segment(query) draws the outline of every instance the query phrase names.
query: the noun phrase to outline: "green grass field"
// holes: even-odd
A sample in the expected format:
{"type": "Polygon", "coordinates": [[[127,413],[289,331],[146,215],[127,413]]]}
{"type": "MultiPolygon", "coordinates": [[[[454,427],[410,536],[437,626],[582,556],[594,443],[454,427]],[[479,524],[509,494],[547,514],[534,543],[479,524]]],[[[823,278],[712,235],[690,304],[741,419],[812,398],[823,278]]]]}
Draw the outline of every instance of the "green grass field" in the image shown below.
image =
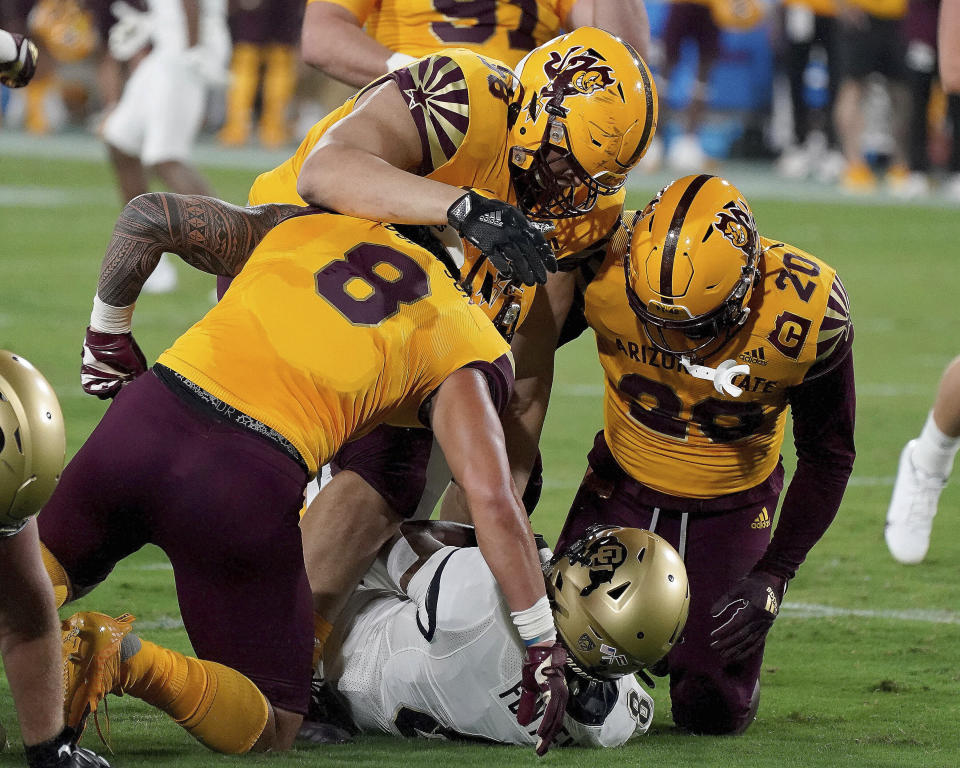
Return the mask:
{"type": "MultiPolygon", "coordinates": [[[[691,737],[673,730],[664,685],[654,692],[659,707],[651,734],[621,749],[602,752],[552,751],[542,763],[569,766],[675,765],[744,768],[751,766],[954,768],[960,764],[960,568],[960,491],[956,483],[944,492],[929,557],[920,567],[901,567],[888,556],[881,532],[900,447],[920,430],[944,365],[960,351],[954,332],[958,326],[960,208],[854,204],[833,198],[818,203],[810,193],[790,201],[752,169],[748,178],[729,177],[749,195],[762,231],[810,251],[837,267],[851,296],[856,333],[855,353],[859,390],[857,463],[840,514],[792,584],[782,613],[771,633],[762,676],[763,694],[757,723],[740,739],[691,737]]],[[[60,396],[68,426],[68,456],[77,450],[106,406],[80,392],[78,357],[101,258],[119,207],[108,168],[95,160],[57,160],[41,152],[29,157],[0,153],[0,346],[24,355],[45,372],[60,396]]],[[[547,488],[533,523],[551,539],[555,537],[585,465],[585,455],[600,424],[600,372],[591,338],[585,337],[561,351],[558,379],[543,443],[547,488]]],[[[184,651],[190,650],[179,620],[170,568],[160,550],[148,548],[118,566],[111,578],[77,606],[115,613],[131,611],[143,636],[184,651]]],[[[299,750],[285,756],[245,758],[277,765],[527,765],[537,762],[532,750],[365,737],[354,745],[299,750]]],[[[112,698],[109,703],[115,766],[207,766],[230,760],[205,751],[164,716],[134,700],[112,698]]],[[[180,289],[170,296],[141,298],[135,321],[136,336],[150,360],[210,306],[211,278],[182,268],[180,289]]],[[[208,168],[219,195],[241,203],[256,170],[208,168]]],[[[12,704],[3,680],[0,695],[0,719],[7,727],[13,748],[0,757],[0,766],[23,764],[12,704]]],[[[652,181],[630,201],[641,206],[659,185],[652,181]]],[[[97,735],[91,724],[84,743],[95,747],[97,735]]]]}

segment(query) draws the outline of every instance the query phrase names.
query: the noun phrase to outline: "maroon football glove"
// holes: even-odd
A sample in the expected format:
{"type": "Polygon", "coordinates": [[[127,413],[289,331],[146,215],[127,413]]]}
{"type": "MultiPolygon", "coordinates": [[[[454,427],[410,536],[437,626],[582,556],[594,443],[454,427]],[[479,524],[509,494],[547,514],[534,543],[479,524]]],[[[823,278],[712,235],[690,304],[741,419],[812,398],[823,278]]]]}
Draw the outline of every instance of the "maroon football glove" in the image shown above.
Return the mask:
{"type": "Polygon", "coordinates": [[[11,33],[18,53],[15,58],[8,62],[0,62],[0,83],[9,88],[19,88],[28,84],[32,78],[36,70],[38,51],[33,42],[17,33],[11,33]]]}
{"type": "Polygon", "coordinates": [[[756,571],[749,574],[738,582],[725,594],[716,601],[711,611],[717,622],[717,627],[711,633],[711,646],[730,662],[741,661],[761,649],[767,633],[778,615],[780,605],[786,586],[785,579],[760,571],[756,571]]]}
{"type": "Polygon", "coordinates": [[[88,326],[82,350],[81,381],[83,390],[88,394],[104,399],[113,398],[123,386],[146,371],[147,367],[145,358],[137,343],[130,332],[118,334],[95,331],[88,326]]]}
{"type": "Polygon", "coordinates": [[[523,727],[535,720],[539,700],[543,698],[543,716],[537,732],[536,754],[542,757],[548,750],[554,738],[561,728],[569,694],[565,676],[565,666],[567,659],[567,652],[559,642],[555,642],[550,646],[528,646],[522,672],[522,690],[517,713],[517,721],[523,727]]]}

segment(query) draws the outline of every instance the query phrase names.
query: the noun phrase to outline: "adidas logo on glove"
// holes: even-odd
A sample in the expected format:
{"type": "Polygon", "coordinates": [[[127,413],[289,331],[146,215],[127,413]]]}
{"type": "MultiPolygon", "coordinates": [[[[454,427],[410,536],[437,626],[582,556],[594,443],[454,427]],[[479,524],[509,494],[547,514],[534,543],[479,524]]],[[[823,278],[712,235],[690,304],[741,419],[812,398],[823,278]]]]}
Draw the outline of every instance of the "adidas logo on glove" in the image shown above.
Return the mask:
{"type": "Polygon", "coordinates": [[[478,220],[483,223],[502,228],[503,224],[500,211],[493,211],[484,213],[479,216],[478,220]]]}

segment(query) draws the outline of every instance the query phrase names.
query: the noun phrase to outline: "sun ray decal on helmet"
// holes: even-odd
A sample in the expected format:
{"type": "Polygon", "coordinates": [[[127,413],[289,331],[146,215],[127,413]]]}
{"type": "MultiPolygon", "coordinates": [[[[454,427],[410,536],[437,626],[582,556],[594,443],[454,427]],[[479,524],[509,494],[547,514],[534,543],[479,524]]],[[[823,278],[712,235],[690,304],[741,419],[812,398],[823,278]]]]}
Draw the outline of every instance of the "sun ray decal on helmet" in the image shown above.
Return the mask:
{"type": "Polygon", "coordinates": [[[435,56],[418,61],[394,73],[396,82],[406,101],[419,133],[423,154],[421,172],[428,173],[448,162],[463,142],[469,123],[469,104],[467,83],[461,68],[447,56],[435,56]]]}

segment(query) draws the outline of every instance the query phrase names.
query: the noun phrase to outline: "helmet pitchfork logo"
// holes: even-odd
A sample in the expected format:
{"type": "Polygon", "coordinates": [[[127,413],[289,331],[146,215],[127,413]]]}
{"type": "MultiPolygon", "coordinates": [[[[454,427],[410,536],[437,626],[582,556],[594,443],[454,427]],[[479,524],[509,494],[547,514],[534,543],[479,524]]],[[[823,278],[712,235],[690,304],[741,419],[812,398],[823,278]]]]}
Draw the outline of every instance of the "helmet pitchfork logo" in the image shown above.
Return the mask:
{"type": "Polygon", "coordinates": [[[567,96],[588,95],[615,85],[617,81],[613,75],[613,69],[610,65],[600,64],[601,60],[595,52],[578,46],[570,49],[562,56],[556,51],[551,52],[548,60],[543,67],[549,81],[540,91],[536,102],[538,112],[541,104],[561,109],[560,105],[567,96]]]}
{"type": "Polygon", "coordinates": [[[749,258],[754,254],[756,245],[754,241],[755,226],[752,215],[746,205],[742,200],[728,202],[717,214],[714,226],[734,247],[740,250],[749,258]]]}

